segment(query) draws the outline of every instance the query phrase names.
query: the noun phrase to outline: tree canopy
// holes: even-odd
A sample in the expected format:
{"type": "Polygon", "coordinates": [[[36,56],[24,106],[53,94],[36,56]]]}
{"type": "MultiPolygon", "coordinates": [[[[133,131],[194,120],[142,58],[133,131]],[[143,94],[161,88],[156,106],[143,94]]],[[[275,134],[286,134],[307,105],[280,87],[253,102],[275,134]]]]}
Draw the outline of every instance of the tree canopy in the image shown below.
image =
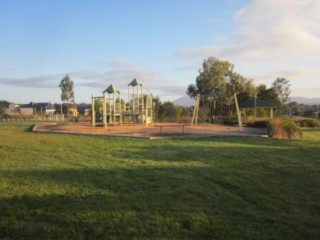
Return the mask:
{"type": "Polygon", "coordinates": [[[290,89],[290,84],[288,80],[284,78],[277,78],[269,89],[264,83],[256,87],[251,79],[246,78],[234,71],[234,65],[228,61],[218,59],[213,57],[210,57],[204,61],[194,84],[189,85],[186,92],[191,98],[195,98],[198,94],[202,97],[202,102],[207,102],[210,107],[210,115],[213,117],[217,111],[216,106],[220,106],[220,113],[223,114],[223,106],[227,106],[230,113],[230,107],[232,104],[232,96],[236,92],[239,103],[243,102],[250,98],[255,97],[268,102],[280,109],[281,105],[282,105],[289,101],[290,89]],[[210,96],[211,102],[208,97],[210,96]],[[203,98],[207,97],[207,99],[203,99],[203,98]]]}
{"type": "Polygon", "coordinates": [[[194,98],[198,94],[205,95],[209,95],[216,99],[220,98],[222,96],[226,93],[228,79],[230,79],[230,76],[233,71],[233,64],[226,61],[219,60],[213,57],[209,57],[208,59],[204,61],[202,65],[202,69],[199,70],[199,74],[196,79],[196,85],[192,84],[188,86],[187,93],[190,97],[194,98]]]}
{"type": "Polygon", "coordinates": [[[69,112],[69,103],[74,103],[74,95],[73,86],[73,82],[70,78],[68,74],[61,80],[59,86],[61,90],[61,99],[62,101],[67,103],[67,104],[68,114],[69,112]]]}
{"type": "Polygon", "coordinates": [[[279,100],[280,100],[281,104],[283,104],[287,103],[290,99],[290,92],[291,94],[290,87],[290,81],[285,78],[279,78],[279,77],[273,82],[272,87],[278,96],[279,100]]]}

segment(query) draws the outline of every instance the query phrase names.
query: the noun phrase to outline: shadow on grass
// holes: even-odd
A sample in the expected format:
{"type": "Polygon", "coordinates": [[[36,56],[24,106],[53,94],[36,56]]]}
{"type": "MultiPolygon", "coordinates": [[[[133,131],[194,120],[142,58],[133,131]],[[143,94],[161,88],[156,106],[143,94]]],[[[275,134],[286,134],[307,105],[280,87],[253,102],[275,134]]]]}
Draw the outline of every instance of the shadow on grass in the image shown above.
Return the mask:
{"type": "MultiPolygon", "coordinates": [[[[315,233],[319,233],[314,222],[317,218],[312,215],[301,219],[301,209],[284,201],[286,197],[277,195],[285,189],[273,189],[268,186],[262,185],[263,179],[246,180],[240,177],[229,175],[219,169],[194,168],[159,168],[58,170],[6,171],[1,172],[2,176],[14,175],[18,183],[31,184],[29,194],[0,198],[0,237],[5,238],[50,239],[76,239],[109,238],[116,237],[124,239],[141,238],[162,238],[183,239],[187,238],[202,239],[267,238],[271,236],[283,239],[289,237],[294,238],[313,237],[315,233]]],[[[304,196],[305,192],[298,190],[304,196]]]]}
{"type": "Polygon", "coordinates": [[[35,124],[33,124],[31,125],[26,127],[25,132],[33,132],[33,128],[35,127],[35,124]]]}

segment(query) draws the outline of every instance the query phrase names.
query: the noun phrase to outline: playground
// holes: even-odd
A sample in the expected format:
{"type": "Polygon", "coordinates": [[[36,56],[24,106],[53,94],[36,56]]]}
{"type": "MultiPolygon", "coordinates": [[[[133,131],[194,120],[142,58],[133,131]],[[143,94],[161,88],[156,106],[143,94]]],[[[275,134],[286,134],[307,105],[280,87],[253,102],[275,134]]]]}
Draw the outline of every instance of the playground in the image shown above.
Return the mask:
{"type": "Polygon", "coordinates": [[[134,78],[128,85],[127,102],[124,101],[118,88],[111,84],[102,92],[103,95],[97,96],[91,95],[92,108],[91,113],[91,121],[87,122],[46,124],[39,124],[34,127],[33,131],[39,132],[89,135],[106,136],[131,137],[150,138],[181,137],[198,137],[221,136],[266,136],[266,129],[247,128],[242,126],[241,115],[237,101],[236,93],[234,96],[239,125],[228,126],[219,124],[204,124],[198,125],[198,118],[200,103],[200,94],[196,98],[192,120],[190,123],[160,123],[154,122],[154,113],[153,98],[151,94],[147,95],[143,93],[143,84],[134,78]]]}
{"type": "Polygon", "coordinates": [[[159,138],[174,137],[199,137],[222,136],[262,136],[266,135],[265,129],[261,129],[245,127],[240,131],[239,127],[222,125],[218,124],[213,124],[194,126],[180,124],[164,123],[155,124],[152,126],[146,126],[142,124],[127,124],[104,127],[94,127],[89,123],[59,123],[57,124],[40,124],[35,126],[33,130],[36,132],[44,132],[87,135],[106,136],[130,137],[153,138],[161,137],[159,138]]]}

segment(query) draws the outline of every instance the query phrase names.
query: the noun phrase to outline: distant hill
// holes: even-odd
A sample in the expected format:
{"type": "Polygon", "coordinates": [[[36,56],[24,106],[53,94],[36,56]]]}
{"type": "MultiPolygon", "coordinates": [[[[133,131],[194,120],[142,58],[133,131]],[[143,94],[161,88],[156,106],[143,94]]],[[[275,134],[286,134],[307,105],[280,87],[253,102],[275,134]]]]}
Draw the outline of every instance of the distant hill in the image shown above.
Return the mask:
{"type": "Polygon", "coordinates": [[[194,106],[195,102],[195,100],[190,98],[189,96],[186,96],[179,98],[173,101],[174,105],[177,105],[181,106],[186,107],[194,106]]]}
{"type": "Polygon", "coordinates": [[[320,104],[320,98],[313,98],[297,97],[291,97],[289,102],[295,102],[303,104],[320,104]]]}

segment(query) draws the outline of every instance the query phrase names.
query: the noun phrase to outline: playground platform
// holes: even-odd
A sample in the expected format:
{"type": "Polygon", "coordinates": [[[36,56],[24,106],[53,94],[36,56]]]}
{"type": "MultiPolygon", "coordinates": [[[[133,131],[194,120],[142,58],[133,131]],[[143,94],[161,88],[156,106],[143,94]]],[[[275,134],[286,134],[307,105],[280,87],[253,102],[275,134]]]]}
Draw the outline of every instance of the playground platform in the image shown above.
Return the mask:
{"type": "Polygon", "coordinates": [[[90,123],[59,123],[55,124],[37,124],[33,129],[34,132],[54,133],[68,134],[87,135],[110,137],[114,136],[121,137],[133,137],[153,139],[162,138],[177,138],[200,137],[223,136],[229,137],[234,136],[266,136],[266,129],[261,129],[245,127],[240,131],[238,126],[228,126],[216,124],[210,124],[195,126],[189,126],[185,124],[182,124],[183,128],[183,132],[182,132],[179,124],[161,123],[155,123],[154,126],[147,126],[140,124],[128,124],[109,126],[107,128],[100,126],[93,127],[90,123]]]}

